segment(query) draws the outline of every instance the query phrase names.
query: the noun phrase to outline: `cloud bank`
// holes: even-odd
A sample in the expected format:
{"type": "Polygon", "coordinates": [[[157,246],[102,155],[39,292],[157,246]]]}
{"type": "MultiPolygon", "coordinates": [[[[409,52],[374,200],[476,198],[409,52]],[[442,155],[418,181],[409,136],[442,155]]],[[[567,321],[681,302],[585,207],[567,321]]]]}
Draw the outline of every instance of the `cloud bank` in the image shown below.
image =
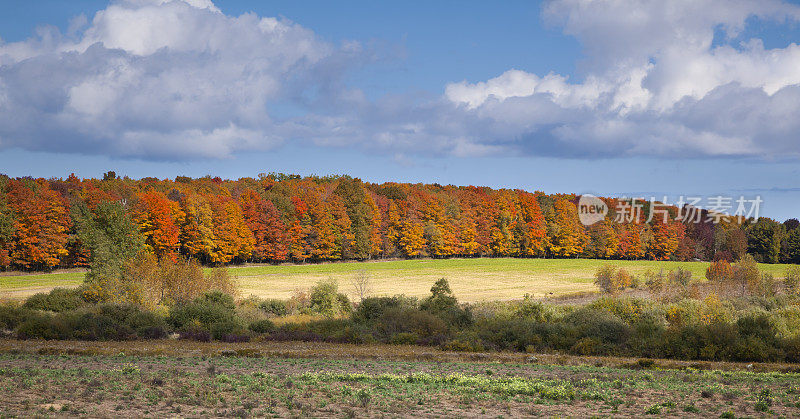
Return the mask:
{"type": "Polygon", "coordinates": [[[464,156],[513,154],[583,158],[630,156],[800,158],[800,45],[766,49],[760,40],[741,36],[753,21],[777,25],[800,21],[800,7],[775,0],[668,1],[617,1],[559,0],[544,4],[543,21],[579,39],[585,54],[579,81],[560,74],[537,75],[513,68],[487,81],[450,83],[442,94],[425,97],[392,96],[373,101],[344,82],[349,71],[368,65],[374,53],[355,41],[334,45],[318,38],[311,30],[285,20],[247,14],[236,17],[223,14],[210,0],[123,0],[112,3],[89,21],[76,19],[67,33],[45,28],[28,41],[0,44],[0,149],[12,147],[151,159],[218,158],[252,150],[269,150],[291,141],[318,147],[352,147],[373,152],[464,156]]]}

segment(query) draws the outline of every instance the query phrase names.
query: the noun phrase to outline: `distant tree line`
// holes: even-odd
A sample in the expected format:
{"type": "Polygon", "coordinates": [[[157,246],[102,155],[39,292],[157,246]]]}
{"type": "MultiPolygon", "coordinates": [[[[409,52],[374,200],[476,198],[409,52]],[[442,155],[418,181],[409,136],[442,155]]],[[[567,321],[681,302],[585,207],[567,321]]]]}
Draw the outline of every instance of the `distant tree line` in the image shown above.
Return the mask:
{"type": "Polygon", "coordinates": [[[368,183],[347,176],[309,177],[281,174],[263,174],[256,178],[225,180],[215,177],[192,178],[179,176],[173,180],[119,178],[110,171],[101,179],[80,179],[73,175],[65,179],[10,178],[0,174],[0,269],[39,270],[100,264],[106,269],[122,269],[121,263],[143,250],[161,260],[195,259],[208,266],[247,262],[310,262],[383,258],[450,257],[524,257],[735,261],[748,253],[761,263],[800,263],[800,223],[794,218],[781,223],[768,218],[712,217],[703,209],[697,223],[675,219],[683,208],[667,207],[668,215],[650,216],[651,206],[645,201],[636,222],[616,222],[619,199],[603,198],[610,211],[604,220],[587,227],[580,223],[576,206],[579,196],[470,186],[462,187],[433,184],[368,183]],[[120,253],[132,253],[115,265],[106,262],[120,253]]]}

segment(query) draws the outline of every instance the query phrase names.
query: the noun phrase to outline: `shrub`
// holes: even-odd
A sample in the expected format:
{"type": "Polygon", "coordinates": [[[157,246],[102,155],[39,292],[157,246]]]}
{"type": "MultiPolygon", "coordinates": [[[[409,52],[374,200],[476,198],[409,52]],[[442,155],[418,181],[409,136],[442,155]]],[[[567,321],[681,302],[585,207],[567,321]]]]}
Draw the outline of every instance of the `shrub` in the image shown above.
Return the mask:
{"type": "Polygon", "coordinates": [[[254,322],[250,324],[249,329],[253,332],[262,334],[265,333],[269,333],[275,330],[275,326],[273,322],[269,320],[265,319],[254,322]]]}
{"type": "Polygon", "coordinates": [[[371,321],[380,318],[386,310],[393,308],[399,308],[403,307],[416,308],[416,300],[402,295],[390,297],[368,297],[363,299],[356,309],[353,316],[354,320],[359,321],[371,321]]]}
{"type": "Polygon", "coordinates": [[[609,265],[599,267],[595,274],[595,284],[605,293],[616,294],[631,286],[633,282],[633,277],[625,269],[618,269],[609,265]]]}
{"type": "Polygon", "coordinates": [[[283,300],[275,299],[268,299],[261,302],[258,306],[259,308],[269,314],[280,317],[288,314],[287,302],[283,300]]]}
{"type": "Polygon", "coordinates": [[[545,306],[541,301],[536,301],[528,295],[526,294],[522,302],[517,306],[514,314],[519,317],[530,319],[539,322],[544,322],[548,320],[552,317],[545,306]]]}
{"type": "Polygon", "coordinates": [[[604,297],[596,300],[588,305],[587,307],[592,309],[601,310],[615,315],[629,324],[635,323],[643,313],[648,304],[646,301],[640,299],[626,298],[616,298],[604,297]]]}
{"type": "Polygon", "coordinates": [[[602,342],[595,338],[589,337],[584,337],[577,341],[570,349],[571,352],[576,354],[585,356],[602,354],[602,342]]]}
{"type": "Polygon", "coordinates": [[[656,316],[649,312],[645,315],[640,317],[633,326],[632,334],[629,340],[629,344],[631,348],[635,348],[637,356],[654,357],[663,357],[664,334],[665,330],[663,316],[656,316]]]}
{"type": "Polygon", "coordinates": [[[722,301],[721,302],[715,293],[710,293],[703,301],[698,314],[698,322],[706,325],[710,324],[727,322],[731,316],[728,309],[722,301]]]}
{"type": "Polygon", "coordinates": [[[784,284],[787,294],[794,295],[798,295],[800,292],[800,266],[793,266],[787,270],[784,280],[784,284]]]}
{"type": "Polygon", "coordinates": [[[621,319],[617,316],[608,312],[590,308],[581,308],[570,314],[565,317],[564,321],[569,324],[576,326],[580,335],[584,337],[592,337],[597,339],[603,343],[621,343],[625,341],[631,333],[631,328],[621,319]]]}
{"type": "Polygon", "coordinates": [[[759,338],[754,336],[748,336],[737,341],[733,349],[732,359],[736,361],[747,362],[745,361],[766,362],[774,361],[779,358],[779,354],[778,350],[759,338]]]}
{"type": "Polygon", "coordinates": [[[738,335],[735,327],[728,324],[721,324],[701,325],[693,324],[688,326],[669,328],[663,334],[662,350],[663,354],[668,357],[683,359],[698,359],[719,360],[731,358],[731,351],[738,340],[738,335]]]}
{"type": "Polygon", "coordinates": [[[618,290],[615,283],[613,282],[615,270],[615,267],[609,265],[605,265],[598,268],[595,274],[595,284],[600,288],[602,292],[609,293],[616,293],[618,290]]]}
{"type": "Polygon", "coordinates": [[[794,363],[800,363],[800,336],[795,336],[794,338],[783,340],[783,350],[786,361],[794,363]]]}
{"type": "Polygon", "coordinates": [[[736,323],[740,335],[747,337],[749,336],[756,337],[765,342],[775,342],[777,331],[771,319],[766,315],[760,314],[758,315],[748,315],[740,318],[736,323]]]}
{"type": "Polygon", "coordinates": [[[376,331],[383,340],[389,342],[396,335],[403,333],[413,333],[420,339],[415,343],[432,344],[438,344],[443,342],[448,334],[448,330],[447,326],[442,319],[425,311],[404,307],[406,308],[391,308],[385,311],[381,317],[377,320],[376,331]]]}
{"type": "Polygon", "coordinates": [[[733,268],[727,260],[718,260],[711,263],[706,270],[705,277],[710,281],[722,281],[729,280],[733,278],[733,268]]]}
{"type": "Polygon", "coordinates": [[[67,316],[67,327],[71,338],[82,340],[130,340],[136,338],[136,332],[129,326],[114,316],[119,313],[113,310],[104,310],[90,311],[67,316]]]}
{"type": "Polygon", "coordinates": [[[0,304],[0,330],[14,330],[17,326],[31,315],[26,309],[10,304],[0,304]]]}
{"type": "Polygon", "coordinates": [[[478,352],[484,350],[483,346],[478,340],[470,339],[457,338],[448,341],[441,345],[440,349],[444,351],[461,352],[478,352]]]}
{"type": "Polygon", "coordinates": [[[52,316],[36,314],[29,317],[18,326],[17,331],[17,337],[20,339],[43,339],[47,340],[60,339],[64,339],[68,338],[68,332],[63,323],[59,322],[52,316]]]}
{"type": "Polygon", "coordinates": [[[295,289],[286,304],[287,308],[287,312],[293,314],[299,312],[305,314],[310,314],[310,305],[311,305],[309,296],[307,292],[299,289],[295,289]]]}
{"type": "Polygon", "coordinates": [[[288,323],[283,325],[265,337],[266,339],[283,341],[290,340],[313,341],[319,341],[343,343],[361,343],[373,340],[369,337],[364,337],[364,332],[355,328],[353,322],[348,319],[321,319],[323,320],[311,321],[304,323],[288,323]]]}
{"type": "Polygon", "coordinates": [[[686,288],[691,281],[692,277],[692,273],[687,269],[680,267],[669,272],[668,277],[669,283],[680,286],[682,288],[686,288]]]}
{"type": "Polygon", "coordinates": [[[752,291],[759,296],[767,297],[775,295],[777,283],[774,277],[771,273],[763,273],[759,282],[756,286],[757,288],[752,291]]]}
{"type": "Polygon", "coordinates": [[[434,312],[446,311],[458,305],[457,299],[453,294],[448,282],[445,278],[441,278],[435,282],[431,289],[431,296],[424,300],[421,305],[422,309],[430,312],[434,312]]]}
{"type": "Polygon", "coordinates": [[[734,265],[733,272],[733,280],[740,286],[742,296],[748,291],[751,292],[758,289],[761,277],[755,260],[751,255],[746,254],[734,265]]]}
{"type": "Polygon", "coordinates": [[[648,289],[652,293],[659,293],[665,290],[667,285],[667,277],[662,268],[657,272],[653,272],[649,270],[645,273],[645,283],[648,289]]]}
{"type": "Polygon", "coordinates": [[[412,345],[417,343],[421,339],[416,333],[410,332],[402,332],[391,336],[388,342],[394,345],[412,345]]]}
{"type": "Polygon", "coordinates": [[[618,288],[623,291],[625,288],[634,287],[634,285],[637,281],[634,276],[633,276],[626,270],[621,268],[616,271],[614,278],[618,288]]]}
{"type": "Polygon", "coordinates": [[[241,321],[236,318],[226,318],[212,324],[210,328],[211,336],[216,340],[227,342],[237,342],[250,340],[248,335],[247,337],[247,331],[241,321]]]}
{"type": "Polygon", "coordinates": [[[166,324],[163,318],[154,313],[143,311],[134,306],[126,305],[105,304],[52,315],[36,314],[28,315],[26,321],[19,325],[17,332],[18,337],[23,338],[101,340],[129,340],[139,338],[153,339],[166,337],[166,324]]]}
{"type": "Polygon", "coordinates": [[[211,334],[206,326],[202,326],[199,322],[195,321],[187,325],[184,325],[180,331],[179,335],[180,339],[193,340],[204,342],[207,342],[211,340],[211,334]]]}
{"type": "Polygon", "coordinates": [[[56,288],[47,293],[38,293],[28,298],[22,307],[34,310],[50,311],[55,312],[62,312],[74,310],[87,304],[82,295],[82,291],[60,288],[56,288]]]}
{"type": "Polygon", "coordinates": [[[235,305],[232,297],[217,291],[205,294],[188,303],[176,305],[171,308],[167,319],[168,323],[177,328],[183,328],[195,322],[207,329],[215,323],[231,320],[235,317],[235,305]]]}
{"type": "Polygon", "coordinates": [[[472,324],[473,320],[471,310],[467,307],[460,307],[456,298],[453,294],[446,279],[441,277],[431,288],[431,296],[422,301],[420,308],[442,319],[448,325],[458,327],[464,327],[472,324]]]}
{"type": "Polygon", "coordinates": [[[311,290],[310,295],[310,307],[313,312],[321,314],[327,317],[334,317],[351,312],[352,308],[347,296],[338,292],[338,285],[335,281],[330,280],[318,282],[311,290]]]}
{"type": "Polygon", "coordinates": [[[140,338],[147,339],[158,339],[166,337],[167,333],[167,325],[164,318],[154,313],[147,311],[139,311],[128,316],[126,320],[126,324],[135,331],[140,338]]]}

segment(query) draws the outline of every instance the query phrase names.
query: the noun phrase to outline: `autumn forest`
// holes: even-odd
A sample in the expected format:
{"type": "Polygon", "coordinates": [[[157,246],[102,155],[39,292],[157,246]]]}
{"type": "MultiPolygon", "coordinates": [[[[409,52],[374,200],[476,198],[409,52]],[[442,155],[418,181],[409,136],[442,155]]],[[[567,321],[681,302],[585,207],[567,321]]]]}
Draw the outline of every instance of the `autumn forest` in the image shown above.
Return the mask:
{"type": "MultiPolygon", "coordinates": [[[[159,258],[175,259],[181,255],[212,265],[251,262],[313,262],[377,258],[518,257],[683,260],[735,260],[748,252],[764,263],[800,262],[800,230],[796,219],[781,223],[765,218],[754,220],[723,216],[718,224],[701,217],[701,223],[685,223],[676,219],[680,208],[669,207],[670,217],[649,217],[647,204],[637,222],[615,223],[614,210],[618,203],[614,198],[603,198],[611,211],[605,220],[587,227],[579,222],[576,206],[579,196],[478,187],[443,186],[438,184],[368,183],[347,176],[311,177],[265,173],[254,179],[224,180],[217,177],[133,180],[108,171],[102,179],[45,179],[0,177],[0,269],[26,271],[88,266],[92,255],[81,233],[82,226],[101,225],[102,212],[123,212],[130,225],[129,235],[139,235],[147,250],[159,258]]],[[[103,228],[125,230],[118,225],[103,228]]]]}

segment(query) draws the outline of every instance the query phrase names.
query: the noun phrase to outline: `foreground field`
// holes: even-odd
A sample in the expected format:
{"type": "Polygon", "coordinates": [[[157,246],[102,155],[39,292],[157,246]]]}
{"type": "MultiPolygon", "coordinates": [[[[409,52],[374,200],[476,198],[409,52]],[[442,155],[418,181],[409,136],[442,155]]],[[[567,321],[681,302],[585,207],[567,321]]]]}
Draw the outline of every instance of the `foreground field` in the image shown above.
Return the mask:
{"type": "Polygon", "coordinates": [[[166,341],[125,343],[135,353],[147,353],[148,347],[155,355],[103,354],[121,349],[113,345],[65,342],[21,342],[0,340],[0,387],[5,395],[0,404],[0,415],[27,416],[54,414],[108,416],[123,413],[127,416],[409,416],[576,416],[607,415],[636,417],[648,414],[683,416],[759,415],[767,412],[782,416],[800,415],[800,375],[795,372],[754,372],[739,364],[695,364],[692,368],[678,362],[670,365],[623,359],[580,358],[542,355],[502,354],[462,354],[431,352],[430,348],[334,345],[292,343],[223,345],[166,341]],[[318,354],[315,358],[293,357],[306,351],[318,354]],[[721,367],[726,369],[701,370],[693,367],[721,367]],[[472,358],[466,362],[451,362],[465,356],[472,358]]]}
{"type": "MultiPolygon", "coordinates": [[[[297,290],[306,290],[320,280],[333,279],[338,281],[341,291],[352,294],[353,290],[350,284],[355,276],[362,273],[370,278],[370,295],[388,295],[403,294],[420,297],[428,295],[432,283],[439,278],[447,278],[454,292],[460,300],[466,302],[519,299],[526,293],[536,296],[562,295],[596,290],[593,277],[597,267],[607,264],[623,267],[635,274],[641,274],[648,270],[685,268],[691,270],[694,278],[703,278],[708,262],[618,261],[579,259],[543,259],[480,258],[434,260],[430,259],[293,265],[250,265],[230,268],[230,272],[238,281],[242,296],[255,295],[264,298],[288,298],[297,290]]],[[[21,299],[38,292],[47,291],[55,287],[76,287],[82,282],[84,274],[78,271],[30,275],[0,276],[0,299],[21,299]]],[[[759,269],[772,274],[777,278],[783,277],[789,265],[760,264],[759,269]]]]}

